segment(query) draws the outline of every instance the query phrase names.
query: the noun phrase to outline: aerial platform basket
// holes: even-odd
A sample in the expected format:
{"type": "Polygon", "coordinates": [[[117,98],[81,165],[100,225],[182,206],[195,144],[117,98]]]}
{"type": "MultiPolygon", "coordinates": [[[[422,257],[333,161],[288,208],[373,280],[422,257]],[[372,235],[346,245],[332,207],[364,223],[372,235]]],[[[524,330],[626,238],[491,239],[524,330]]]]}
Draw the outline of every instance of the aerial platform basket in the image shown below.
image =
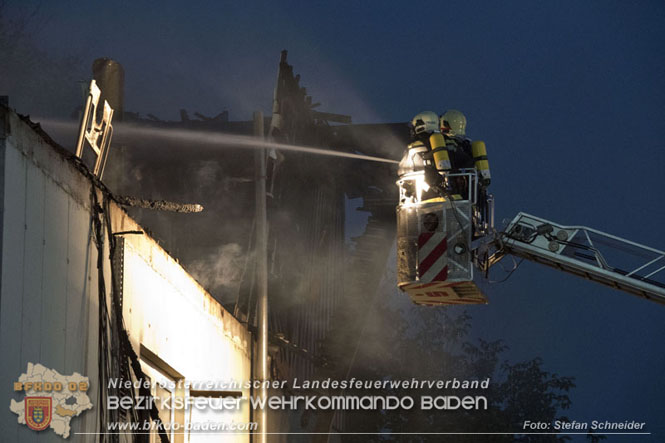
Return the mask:
{"type": "Polygon", "coordinates": [[[427,186],[424,182],[424,175],[419,171],[403,175],[397,183],[400,189],[400,203],[397,208],[397,275],[399,288],[406,292],[414,303],[424,305],[484,304],[488,302],[473,280],[473,253],[471,245],[475,208],[477,178],[475,171],[464,172],[450,175],[464,179],[467,185],[459,199],[439,197],[422,200],[427,197],[427,186]]]}

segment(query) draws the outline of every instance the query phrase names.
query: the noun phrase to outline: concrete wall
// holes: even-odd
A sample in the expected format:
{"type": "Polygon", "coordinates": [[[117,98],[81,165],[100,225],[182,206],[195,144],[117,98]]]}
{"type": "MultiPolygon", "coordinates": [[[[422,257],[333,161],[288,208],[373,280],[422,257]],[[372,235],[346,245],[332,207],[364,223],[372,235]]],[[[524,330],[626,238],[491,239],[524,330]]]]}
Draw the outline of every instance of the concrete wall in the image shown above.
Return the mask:
{"type": "MultiPolygon", "coordinates": [[[[13,392],[13,383],[26,369],[28,363],[39,363],[64,375],[77,372],[90,378],[91,388],[88,395],[95,407],[72,419],[70,441],[91,441],[93,436],[76,434],[80,432],[97,432],[98,319],[97,250],[93,241],[90,210],[91,183],[66,153],[46,140],[41,134],[12,112],[0,106],[0,204],[2,208],[0,219],[2,249],[0,283],[0,435],[7,442],[62,441],[51,429],[37,433],[17,423],[17,415],[9,410],[10,399],[21,401],[25,394],[13,392]]],[[[126,324],[134,350],[160,371],[188,380],[248,380],[250,376],[250,334],[207,293],[148,235],[124,235],[123,308],[126,324]]],[[[142,230],[139,226],[120,208],[111,204],[112,232],[142,230]]],[[[246,406],[239,411],[225,413],[225,419],[241,422],[250,422],[250,409],[246,406]]],[[[111,269],[107,250],[104,254],[106,286],[110,291],[111,269]]],[[[184,411],[176,420],[194,420],[192,411],[184,411]]],[[[226,441],[249,441],[248,435],[227,437],[226,441]]],[[[191,441],[183,434],[175,436],[175,441],[191,441]]],[[[189,391],[177,394],[187,396],[189,391]]]]}

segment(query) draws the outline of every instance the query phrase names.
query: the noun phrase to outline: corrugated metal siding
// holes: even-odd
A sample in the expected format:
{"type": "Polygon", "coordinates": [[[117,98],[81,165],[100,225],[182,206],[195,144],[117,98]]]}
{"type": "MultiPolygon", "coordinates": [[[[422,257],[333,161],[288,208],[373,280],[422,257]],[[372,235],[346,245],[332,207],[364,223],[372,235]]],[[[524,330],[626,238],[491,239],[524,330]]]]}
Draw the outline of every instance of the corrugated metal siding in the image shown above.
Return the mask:
{"type": "MultiPolygon", "coordinates": [[[[287,305],[287,310],[277,303],[273,312],[271,328],[275,331],[284,333],[289,341],[306,350],[310,357],[321,356],[320,347],[321,341],[328,334],[332,315],[339,301],[344,286],[344,194],[333,185],[327,187],[319,186],[301,194],[303,198],[299,216],[301,220],[305,220],[303,238],[300,242],[306,253],[298,287],[281,287],[281,304],[287,305]]],[[[284,364],[280,366],[282,379],[291,379],[295,377],[301,380],[314,378],[320,375],[312,358],[303,358],[302,354],[283,350],[282,356],[284,364]]],[[[282,245],[281,260],[287,266],[292,266],[289,261],[294,260],[289,249],[294,245],[282,245]]]]}
{"type": "MultiPolygon", "coordinates": [[[[13,384],[26,369],[28,362],[41,364],[66,376],[76,372],[88,377],[92,386],[88,394],[95,407],[72,419],[70,441],[91,441],[91,436],[75,435],[75,432],[97,432],[98,321],[97,250],[92,238],[89,208],[91,183],[73,164],[14,114],[10,114],[11,137],[0,139],[0,153],[5,161],[0,176],[5,193],[2,197],[2,264],[0,302],[0,399],[0,441],[35,442],[35,432],[17,423],[17,416],[9,410],[10,399],[22,400],[24,395],[12,392],[13,384]]],[[[137,292],[131,285],[126,288],[132,301],[147,304],[146,311],[156,308],[157,316],[134,314],[129,332],[136,338],[136,347],[149,330],[163,331],[150,339],[155,343],[166,343],[168,335],[182,346],[199,343],[198,364],[207,370],[190,375],[198,379],[213,372],[241,379],[249,379],[250,334],[146,234],[135,244],[153,275],[164,275],[165,290],[175,294],[197,314],[199,334],[188,335],[190,331],[182,323],[184,309],[176,303],[159,297],[160,293],[137,292]]],[[[132,230],[141,229],[119,207],[111,205],[114,230],[132,230]]],[[[61,442],[62,438],[49,429],[38,435],[39,442],[61,442]]],[[[111,285],[109,253],[107,248],[104,252],[107,292],[111,285]]],[[[171,359],[188,358],[191,367],[193,355],[180,354],[170,349],[171,359]]],[[[249,436],[240,436],[238,441],[247,441],[249,436]]],[[[152,344],[152,351],[159,351],[159,346],[152,344]]]]}
{"type": "MultiPolygon", "coordinates": [[[[26,369],[28,362],[39,363],[67,375],[76,371],[90,377],[92,383],[97,374],[96,357],[96,334],[90,342],[88,331],[97,331],[96,303],[90,304],[90,287],[96,287],[96,273],[92,272],[92,260],[96,259],[96,250],[88,243],[89,213],[76,202],[72,202],[58,185],[14,146],[10,138],[5,149],[4,189],[2,294],[0,312],[0,344],[2,351],[0,377],[4,381],[0,393],[1,401],[7,403],[3,414],[1,434],[11,436],[8,441],[33,442],[36,434],[25,426],[17,424],[17,416],[8,410],[10,398],[20,401],[23,396],[12,393],[12,384],[26,369]]],[[[85,413],[72,421],[72,430],[95,429],[96,413],[85,413]]],[[[50,431],[40,434],[40,441],[62,441],[61,437],[50,431]]],[[[95,383],[89,397],[97,396],[95,383]]]]}

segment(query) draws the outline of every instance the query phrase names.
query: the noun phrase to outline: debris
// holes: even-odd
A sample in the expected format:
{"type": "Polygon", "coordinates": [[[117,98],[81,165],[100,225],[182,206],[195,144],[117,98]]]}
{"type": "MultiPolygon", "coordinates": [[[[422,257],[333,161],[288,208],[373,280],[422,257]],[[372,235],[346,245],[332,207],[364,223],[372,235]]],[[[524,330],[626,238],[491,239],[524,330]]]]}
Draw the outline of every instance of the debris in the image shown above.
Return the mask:
{"type": "Polygon", "coordinates": [[[144,199],[128,196],[115,196],[118,203],[123,206],[128,206],[149,209],[185,213],[197,213],[203,211],[203,206],[199,204],[179,203],[162,200],[152,200],[144,199]]]}

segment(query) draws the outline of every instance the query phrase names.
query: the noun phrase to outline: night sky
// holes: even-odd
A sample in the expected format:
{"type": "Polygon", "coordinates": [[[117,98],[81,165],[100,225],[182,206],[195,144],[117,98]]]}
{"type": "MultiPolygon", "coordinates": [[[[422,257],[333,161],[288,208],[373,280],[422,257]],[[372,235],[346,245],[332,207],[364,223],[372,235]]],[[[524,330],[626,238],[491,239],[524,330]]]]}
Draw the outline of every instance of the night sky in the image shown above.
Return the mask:
{"type": "MultiPolygon", "coordinates": [[[[664,250],[665,119],[665,1],[358,2],[260,2],[247,5],[242,2],[92,2],[43,2],[31,24],[27,39],[54,58],[74,56],[70,75],[76,80],[89,80],[91,60],[104,56],[119,60],[125,67],[125,109],[175,120],[181,107],[213,116],[228,109],[232,120],[249,119],[253,109],[269,113],[280,50],[289,49],[289,61],[323,111],[353,115],[355,123],[405,122],[422,110],[460,109],[468,116],[468,136],[487,142],[499,223],[523,211],[564,224],[585,225],[664,250]]],[[[665,307],[534,264],[524,263],[506,283],[489,286],[490,305],[472,308],[474,335],[488,339],[503,338],[510,347],[506,357],[514,361],[542,356],[547,370],[576,377],[577,388],[572,392],[573,408],[565,414],[573,420],[634,420],[646,422],[654,441],[665,441],[665,307]]],[[[75,81],[70,81],[72,103],[52,99],[45,78],[26,76],[20,79],[0,78],[0,94],[10,94],[10,104],[23,114],[66,117],[79,101],[75,81]]],[[[12,20],[31,13],[38,3],[23,1],[5,4],[4,16],[12,20]]],[[[631,437],[636,441],[650,441],[650,437],[631,437]]]]}

